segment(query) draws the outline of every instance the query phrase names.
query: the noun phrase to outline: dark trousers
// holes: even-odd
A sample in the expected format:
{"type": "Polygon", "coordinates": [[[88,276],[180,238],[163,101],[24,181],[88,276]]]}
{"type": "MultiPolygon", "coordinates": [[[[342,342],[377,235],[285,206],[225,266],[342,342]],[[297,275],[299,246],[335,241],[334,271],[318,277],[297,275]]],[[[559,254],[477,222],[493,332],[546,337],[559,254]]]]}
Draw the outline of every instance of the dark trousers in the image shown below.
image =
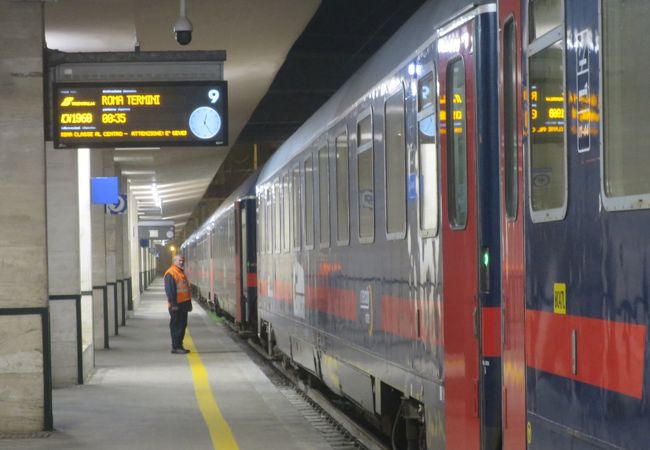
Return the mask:
{"type": "Polygon", "coordinates": [[[182,348],[183,341],[184,339],[188,316],[188,311],[181,308],[178,309],[180,310],[172,311],[170,307],[169,311],[170,317],[170,322],[169,324],[171,336],[172,346],[173,349],[178,349],[182,348]]]}

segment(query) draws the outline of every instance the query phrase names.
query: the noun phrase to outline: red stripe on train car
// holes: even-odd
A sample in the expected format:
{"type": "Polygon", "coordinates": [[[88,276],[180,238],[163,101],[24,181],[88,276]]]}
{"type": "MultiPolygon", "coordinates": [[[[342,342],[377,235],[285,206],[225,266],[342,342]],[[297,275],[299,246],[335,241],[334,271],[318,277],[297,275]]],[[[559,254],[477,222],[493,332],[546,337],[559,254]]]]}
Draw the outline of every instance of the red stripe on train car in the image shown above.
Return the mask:
{"type": "Polygon", "coordinates": [[[357,321],[357,296],[355,292],[351,290],[329,288],[327,291],[327,308],[325,312],[336,315],[350,321],[357,321]]]}
{"type": "Polygon", "coordinates": [[[330,288],[320,285],[316,286],[307,286],[306,299],[306,308],[325,313],[351,321],[357,321],[357,301],[355,291],[343,289],[330,288]]]}
{"type": "Polygon", "coordinates": [[[258,296],[261,297],[268,297],[269,295],[269,284],[267,279],[261,278],[259,280],[258,292],[258,296]]]}
{"type": "Polygon", "coordinates": [[[418,323],[418,309],[415,301],[392,296],[381,296],[381,329],[389,333],[409,338],[415,340],[419,338],[419,327],[422,323],[418,323]]]}
{"type": "Polygon", "coordinates": [[[293,287],[291,283],[292,282],[288,282],[276,280],[274,288],[275,290],[273,294],[275,299],[286,303],[293,301],[293,287]]]}
{"type": "Polygon", "coordinates": [[[247,287],[250,288],[255,288],[257,285],[257,277],[256,273],[248,273],[247,276],[247,287]]]}
{"type": "Polygon", "coordinates": [[[381,320],[380,329],[385,332],[414,340],[418,340],[432,346],[437,345],[438,341],[438,337],[433,334],[435,319],[436,314],[433,310],[437,305],[433,302],[424,302],[419,300],[390,296],[381,296],[381,320]]]}
{"type": "Polygon", "coordinates": [[[481,335],[482,345],[482,353],[484,357],[501,357],[501,307],[484,307],[481,309],[482,321],[481,335]]]}
{"type": "MultiPolygon", "coordinates": [[[[379,329],[385,332],[414,340],[418,340],[431,345],[437,345],[438,339],[432,332],[434,327],[434,317],[441,313],[434,313],[435,304],[431,302],[422,302],[413,299],[389,296],[381,296],[381,317],[379,329]]],[[[305,306],[307,310],[318,311],[350,321],[358,321],[357,291],[346,289],[329,288],[321,285],[316,286],[306,285],[305,306]]],[[[275,280],[274,286],[273,299],[278,302],[289,303],[293,301],[292,283],[275,280]]],[[[268,296],[268,282],[260,278],[260,296],[268,296]]],[[[497,339],[499,334],[497,330],[497,339]]]]}
{"type": "Polygon", "coordinates": [[[635,324],[529,310],[526,314],[526,358],[528,366],[540,370],[640,399],[642,399],[645,346],[646,326],[635,324]],[[572,333],[575,329],[577,336],[577,372],[573,374],[573,354],[572,333]]]}

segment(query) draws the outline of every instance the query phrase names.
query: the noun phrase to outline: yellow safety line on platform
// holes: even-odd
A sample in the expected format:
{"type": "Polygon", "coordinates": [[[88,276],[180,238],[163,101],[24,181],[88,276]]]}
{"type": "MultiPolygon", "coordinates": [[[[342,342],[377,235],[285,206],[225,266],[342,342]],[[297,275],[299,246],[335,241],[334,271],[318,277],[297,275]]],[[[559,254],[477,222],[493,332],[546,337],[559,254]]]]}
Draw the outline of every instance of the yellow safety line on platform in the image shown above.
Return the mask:
{"type": "Polygon", "coordinates": [[[186,332],[184,342],[190,351],[187,355],[191,370],[196,397],[199,407],[210,433],[214,450],[239,450],[238,445],[227,422],[225,420],[216,402],[209,383],[207,370],[203,364],[198,352],[188,332],[186,332]]]}

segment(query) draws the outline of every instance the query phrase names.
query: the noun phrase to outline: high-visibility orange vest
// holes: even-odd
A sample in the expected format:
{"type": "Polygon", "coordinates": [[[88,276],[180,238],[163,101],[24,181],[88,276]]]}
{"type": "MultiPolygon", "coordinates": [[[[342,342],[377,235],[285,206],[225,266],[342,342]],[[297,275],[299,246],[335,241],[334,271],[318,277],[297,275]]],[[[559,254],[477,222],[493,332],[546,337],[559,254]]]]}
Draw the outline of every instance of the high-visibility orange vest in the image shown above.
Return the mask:
{"type": "MultiPolygon", "coordinates": [[[[191,300],[191,295],[189,283],[183,271],[176,266],[177,265],[173,265],[165,272],[164,277],[165,277],[169,274],[171,274],[175,281],[176,285],[176,300],[177,304],[183,303],[191,300]]],[[[171,308],[171,304],[168,299],[168,308],[171,308]]]]}

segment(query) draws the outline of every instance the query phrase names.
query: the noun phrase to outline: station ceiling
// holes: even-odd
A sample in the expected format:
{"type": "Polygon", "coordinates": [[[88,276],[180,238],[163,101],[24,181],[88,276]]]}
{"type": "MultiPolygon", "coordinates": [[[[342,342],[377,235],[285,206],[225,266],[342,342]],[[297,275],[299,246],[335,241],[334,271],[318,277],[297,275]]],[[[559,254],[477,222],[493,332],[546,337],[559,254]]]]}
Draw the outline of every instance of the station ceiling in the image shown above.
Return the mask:
{"type": "Polygon", "coordinates": [[[138,199],[142,216],[174,220],[181,239],[202,223],[231,191],[257,167],[261,166],[281,143],[294,131],[411,16],[425,0],[187,0],[187,15],[195,27],[191,44],[183,48],[175,41],[172,26],[179,14],[179,0],[59,0],[45,4],[45,34],[47,48],[68,52],[132,51],[137,43],[141,51],[188,50],[227,50],[224,75],[229,84],[229,146],[213,148],[200,147],[147,150],[113,151],[116,167],[127,177],[138,199]],[[152,185],[155,181],[162,204],[160,211],[153,206],[152,185]]]}

